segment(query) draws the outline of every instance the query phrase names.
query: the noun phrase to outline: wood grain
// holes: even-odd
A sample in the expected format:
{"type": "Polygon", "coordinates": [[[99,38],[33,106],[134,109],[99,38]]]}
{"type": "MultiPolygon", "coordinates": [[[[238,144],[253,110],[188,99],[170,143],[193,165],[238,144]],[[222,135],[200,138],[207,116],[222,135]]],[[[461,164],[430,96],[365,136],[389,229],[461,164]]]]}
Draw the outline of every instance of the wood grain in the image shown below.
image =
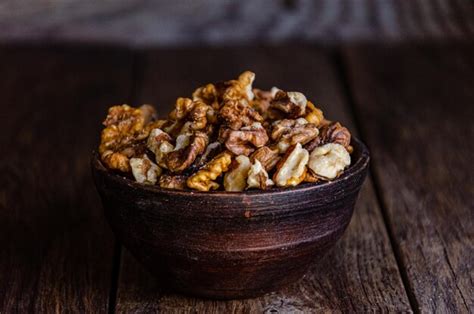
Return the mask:
{"type": "Polygon", "coordinates": [[[293,1],[257,0],[224,1],[206,0],[164,0],[152,1],[128,0],[91,2],[78,0],[62,1],[29,1],[3,0],[0,9],[0,41],[69,41],[110,42],[129,45],[208,45],[244,43],[271,43],[296,40],[314,42],[337,43],[358,40],[410,41],[420,39],[425,40],[472,39],[474,35],[474,5],[472,0],[438,0],[434,1],[418,0],[409,1],[389,0],[297,0],[293,1]]]}
{"type": "MultiPolygon", "coordinates": [[[[275,293],[259,298],[236,301],[210,301],[186,297],[161,290],[158,283],[125,251],[122,257],[117,303],[117,312],[123,313],[136,312],[245,312],[278,311],[283,312],[306,311],[410,311],[410,306],[407,299],[371,183],[364,184],[353,218],[345,235],[324,260],[314,265],[302,281],[275,293]]],[[[138,60],[137,103],[145,102],[157,105],[162,114],[167,111],[177,96],[191,93],[193,88],[205,82],[235,77],[241,70],[250,69],[257,73],[257,86],[268,88],[274,85],[290,90],[294,89],[302,91],[322,107],[330,118],[339,120],[353,128],[341,85],[330,54],[315,48],[301,47],[276,46],[268,48],[247,48],[168,50],[145,51],[138,60]]]]}
{"type": "Polygon", "coordinates": [[[2,125],[0,171],[0,313],[55,312],[106,312],[111,279],[113,247],[113,237],[104,221],[98,197],[92,183],[89,164],[90,152],[97,142],[101,118],[109,104],[122,102],[128,98],[130,93],[131,58],[129,53],[104,48],[97,49],[73,47],[47,47],[20,46],[0,48],[0,89],[2,96],[0,121],[2,125]]]}
{"type": "Polygon", "coordinates": [[[472,172],[472,164],[474,149],[473,108],[474,48],[472,44],[435,46],[381,47],[367,46],[351,47],[345,50],[349,79],[363,134],[372,150],[374,169],[396,250],[402,265],[411,297],[417,309],[423,312],[452,312],[465,313],[474,311],[474,209],[473,205],[474,183],[472,172]]]}

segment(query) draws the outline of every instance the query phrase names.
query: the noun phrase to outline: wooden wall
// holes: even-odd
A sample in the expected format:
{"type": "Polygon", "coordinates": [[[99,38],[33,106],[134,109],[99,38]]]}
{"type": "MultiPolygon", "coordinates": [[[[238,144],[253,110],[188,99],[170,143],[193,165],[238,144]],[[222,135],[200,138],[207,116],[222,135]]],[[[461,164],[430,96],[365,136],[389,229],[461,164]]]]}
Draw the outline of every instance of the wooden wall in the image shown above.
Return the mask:
{"type": "Polygon", "coordinates": [[[158,45],[163,46],[273,43],[285,41],[305,41],[331,43],[351,41],[397,41],[420,40],[472,39],[474,32],[474,1],[470,0],[248,0],[233,1],[229,0],[177,0],[171,1],[123,0],[117,1],[105,0],[99,1],[69,0],[29,1],[3,0],[0,4],[0,42],[11,41],[69,41],[108,42],[129,45],[158,45]]]}

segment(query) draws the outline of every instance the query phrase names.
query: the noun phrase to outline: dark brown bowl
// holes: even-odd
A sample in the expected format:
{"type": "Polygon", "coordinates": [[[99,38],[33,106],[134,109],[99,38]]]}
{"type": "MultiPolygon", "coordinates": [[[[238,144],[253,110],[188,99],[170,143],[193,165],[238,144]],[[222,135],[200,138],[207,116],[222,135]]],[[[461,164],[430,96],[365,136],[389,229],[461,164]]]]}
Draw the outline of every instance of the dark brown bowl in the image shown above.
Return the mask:
{"type": "Polygon", "coordinates": [[[118,240],[147,268],[175,290],[194,295],[222,299],[251,297],[275,290],[302,277],[310,265],[318,260],[340,238],[350,221],[359,191],[366,176],[369,162],[369,151],[359,140],[353,139],[352,165],[336,181],[320,184],[304,184],[294,188],[239,192],[199,192],[166,190],[155,186],[143,185],[109,171],[102,164],[95,153],[92,158],[92,169],[95,183],[102,199],[106,216],[118,240]]]}

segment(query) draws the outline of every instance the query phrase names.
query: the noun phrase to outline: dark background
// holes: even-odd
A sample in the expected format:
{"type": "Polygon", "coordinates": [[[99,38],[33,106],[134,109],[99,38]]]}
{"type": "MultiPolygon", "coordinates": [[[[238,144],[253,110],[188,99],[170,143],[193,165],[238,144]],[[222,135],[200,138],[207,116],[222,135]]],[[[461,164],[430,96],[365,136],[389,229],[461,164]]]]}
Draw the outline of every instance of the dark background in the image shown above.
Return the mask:
{"type": "Polygon", "coordinates": [[[0,313],[49,312],[302,312],[327,311],[358,312],[377,311],[474,312],[474,188],[472,164],[474,147],[474,3],[469,0],[366,0],[148,1],[131,0],[113,1],[6,1],[0,3],[0,120],[2,127],[0,144],[0,313]],[[266,88],[275,85],[284,89],[301,91],[325,111],[327,117],[340,121],[369,146],[372,156],[371,173],[363,188],[350,226],[337,246],[297,284],[257,299],[218,302],[185,297],[166,290],[115,240],[103,216],[100,202],[90,177],[89,156],[97,144],[102,121],[109,105],[153,103],[163,115],[178,96],[188,95],[201,83],[232,78],[248,68],[257,74],[255,86],[266,88]]]}

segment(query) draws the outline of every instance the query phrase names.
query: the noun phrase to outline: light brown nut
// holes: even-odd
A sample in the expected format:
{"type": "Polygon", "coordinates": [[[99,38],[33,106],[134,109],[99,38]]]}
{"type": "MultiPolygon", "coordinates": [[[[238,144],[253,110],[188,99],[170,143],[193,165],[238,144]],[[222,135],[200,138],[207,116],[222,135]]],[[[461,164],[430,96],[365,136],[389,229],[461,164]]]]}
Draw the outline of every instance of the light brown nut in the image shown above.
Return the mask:
{"type": "Polygon", "coordinates": [[[219,117],[225,125],[234,130],[238,130],[244,126],[248,126],[255,122],[262,122],[263,120],[262,116],[254,109],[250,107],[247,103],[239,100],[230,100],[225,102],[219,112],[219,117]]]}
{"type": "Polygon", "coordinates": [[[301,93],[297,92],[285,92],[280,90],[276,94],[274,98],[271,102],[271,108],[279,110],[285,113],[287,117],[292,119],[296,118],[301,117],[305,114],[306,110],[307,100],[305,96],[301,93]]]}
{"type": "Polygon", "coordinates": [[[215,189],[219,188],[219,184],[214,181],[223,173],[227,171],[230,164],[232,160],[232,155],[230,152],[224,151],[213,159],[208,163],[200,170],[195,173],[187,179],[187,186],[192,189],[195,189],[201,191],[208,191],[211,189],[215,189]]]}
{"type": "Polygon", "coordinates": [[[101,159],[108,168],[114,170],[118,170],[124,172],[129,172],[131,169],[129,163],[129,158],[123,154],[116,152],[111,151],[113,150],[106,150],[108,151],[104,151],[101,155],[101,159]]]}
{"type": "Polygon", "coordinates": [[[207,123],[208,111],[208,110],[212,109],[211,107],[200,101],[194,101],[194,106],[190,113],[189,114],[188,118],[191,123],[190,125],[190,129],[193,130],[200,130],[205,128],[207,123]]]}
{"type": "Polygon", "coordinates": [[[166,155],[166,164],[168,169],[173,172],[182,172],[187,168],[195,161],[196,157],[204,152],[206,147],[208,143],[208,137],[206,133],[200,132],[196,132],[189,140],[189,145],[187,135],[182,135],[183,139],[183,143],[177,141],[176,145],[174,150],[166,155]]]}
{"type": "Polygon", "coordinates": [[[351,139],[351,135],[348,129],[344,127],[338,122],[331,122],[321,128],[320,132],[321,144],[331,143],[335,143],[339,144],[343,146],[347,149],[350,145],[351,139]]]}
{"type": "Polygon", "coordinates": [[[264,146],[268,141],[269,139],[266,131],[260,123],[256,122],[250,126],[244,127],[237,131],[235,130],[230,130],[227,135],[227,139],[225,141],[225,145],[227,149],[236,155],[243,155],[247,156],[251,154],[256,148],[264,146]]]}
{"type": "Polygon", "coordinates": [[[330,143],[323,145],[316,148],[311,153],[308,165],[309,169],[317,176],[324,179],[329,180],[336,178],[346,167],[350,165],[351,161],[350,155],[347,151],[342,145],[334,143],[330,143]]]}
{"type": "Polygon", "coordinates": [[[285,153],[288,148],[292,145],[299,143],[303,145],[309,142],[318,136],[319,132],[318,128],[315,124],[309,123],[303,118],[298,119],[294,120],[283,119],[285,120],[276,121],[273,126],[271,135],[272,139],[278,142],[277,146],[281,153],[285,153]]]}
{"type": "Polygon", "coordinates": [[[247,156],[241,155],[235,158],[232,162],[228,172],[225,173],[223,183],[226,191],[243,191],[247,184],[247,178],[251,165],[250,159],[247,156]]]}
{"type": "Polygon", "coordinates": [[[154,185],[157,181],[158,177],[162,174],[162,169],[154,163],[145,155],[141,158],[134,157],[130,159],[130,166],[134,177],[137,182],[145,184],[149,184],[154,185]]]}
{"type": "Polygon", "coordinates": [[[306,168],[309,159],[309,155],[308,151],[303,148],[300,143],[298,143],[290,147],[277,165],[277,169],[273,177],[273,181],[275,182],[277,186],[283,187],[290,186],[295,186],[302,182],[305,178],[307,169],[306,168]]]}
{"type": "Polygon", "coordinates": [[[278,148],[271,148],[267,146],[262,146],[264,147],[258,148],[255,152],[254,151],[250,157],[251,162],[253,163],[257,160],[260,162],[267,172],[272,170],[276,165],[280,159],[279,155],[279,151],[278,148]]]}
{"type": "Polygon", "coordinates": [[[234,100],[245,99],[247,103],[253,100],[254,96],[252,89],[252,85],[255,78],[255,73],[248,71],[246,71],[239,75],[237,80],[228,81],[224,83],[227,87],[224,92],[223,97],[224,101],[230,100],[234,100]]]}
{"type": "Polygon", "coordinates": [[[186,184],[187,176],[179,175],[173,175],[165,174],[160,176],[159,181],[159,186],[162,188],[178,190],[182,190],[186,189],[186,184]]]}
{"type": "Polygon", "coordinates": [[[194,104],[192,100],[188,98],[180,97],[176,100],[175,107],[175,108],[170,112],[169,117],[171,120],[176,121],[184,119],[191,111],[194,107],[194,104]]]}
{"type": "Polygon", "coordinates": [[[201,101],[215,109],[219,109],[219,105],[221,96],[219,94],[218,90],[214,84],[208,84],[206,85],[198,88],[193,92],[192,96],[194,101],[198,100],[201,101]]]}
{"type": "Polygon", "coordinates": [[[267,172],[263,166],[259,161],[260,160],[255,160],[248,172],[247,185],[247,189],[255,188],[264,190],[268,188],[269,187],[274,185],[274,183],[269,177],[267,172]]]}
{"type": "Polygon", "coordinates": [[[147,141],[147,146],[149,150],[155,154],[155,160],[158,165],[165,168],[167,167],[165,160],[166,155],[170,152],[173,151],[174,147],[171,143],[172,139],[169,134],[157,128],[151,131],[147,141]]]}
{"type": "Polygon", "coordinates": [[[125,165],[128,163],[128,158],[135,156],[141,150],[136,150],[139,145],[148,135],[149,129],[144,126],[154,117],[154,110],[148,105],[138,108],[134,108],[127,105],[109,107],[108,115],[103,123],[106,128],[103,129],[101,135],[101,142],[99,148],[101,159],[108,168],[126,172],[130,171],[130,167],[125,165]]]}
{"type": "Polygon", "coordinates": [[[315,106],[312,102],[308,101],[307,102],[306,110],[304,118],[310,123],[312,123],[319,127],[321,123],[324,119],[323,111],[316,107],[315,106]]]}

